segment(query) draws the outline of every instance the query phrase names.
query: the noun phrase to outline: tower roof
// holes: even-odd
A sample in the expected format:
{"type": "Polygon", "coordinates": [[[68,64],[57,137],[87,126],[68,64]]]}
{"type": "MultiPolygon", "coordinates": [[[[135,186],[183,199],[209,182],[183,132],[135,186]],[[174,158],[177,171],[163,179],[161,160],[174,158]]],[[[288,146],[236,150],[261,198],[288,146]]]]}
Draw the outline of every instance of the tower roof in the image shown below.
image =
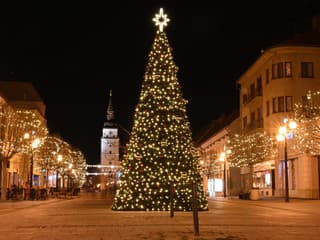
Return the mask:
{"type": "Polygon", "coordinates": [[[114,121],[114,112],[112,104],[112,90],[110,90],[109,94],[109,98],[107,110],[107,120],[104,124],[104,127],[113,128],[117,128],[117,124],[114,121]]]}

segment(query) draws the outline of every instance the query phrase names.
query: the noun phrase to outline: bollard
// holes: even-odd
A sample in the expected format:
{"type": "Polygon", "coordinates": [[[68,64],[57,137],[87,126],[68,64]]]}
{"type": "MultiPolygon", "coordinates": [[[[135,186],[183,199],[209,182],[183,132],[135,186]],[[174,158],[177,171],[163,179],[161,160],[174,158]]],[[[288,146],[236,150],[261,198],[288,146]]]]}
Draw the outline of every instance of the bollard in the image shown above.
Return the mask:
{"type": "Polygon", "coordinates": [[[194,234],[195,236],[199,236],[199,224],[198,215],[197,198],[197,194],[196,183],[193,183],[192,186],[192,204],[193,214],[194,230],[194,234]]]}
{"type": "Polygon", "coordinates": [[[173,218],[174,216],[174,208],[173,204],[174,194],[173,184],[171,182],[170,187],[170,217],[173,218]]]}

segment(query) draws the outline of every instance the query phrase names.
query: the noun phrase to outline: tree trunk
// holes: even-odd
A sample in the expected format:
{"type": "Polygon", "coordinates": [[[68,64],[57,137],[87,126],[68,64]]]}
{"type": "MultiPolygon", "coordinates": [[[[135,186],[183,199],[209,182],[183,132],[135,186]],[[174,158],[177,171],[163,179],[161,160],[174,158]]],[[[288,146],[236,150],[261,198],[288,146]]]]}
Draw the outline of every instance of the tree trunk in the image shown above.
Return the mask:
{"type": "Polygon", "coordinates": [[[249,189],[250,191],[253,187],[253,179],[254,169],[253,165],[250,165],[249,169],[250,167],[249,176],[249,189]]]}
{"type": "Polygon", "coordinates": [[[8,159],[3,158],[1,162],[1,200],[6,200],[7,190],[7,165],[8,159]]]}

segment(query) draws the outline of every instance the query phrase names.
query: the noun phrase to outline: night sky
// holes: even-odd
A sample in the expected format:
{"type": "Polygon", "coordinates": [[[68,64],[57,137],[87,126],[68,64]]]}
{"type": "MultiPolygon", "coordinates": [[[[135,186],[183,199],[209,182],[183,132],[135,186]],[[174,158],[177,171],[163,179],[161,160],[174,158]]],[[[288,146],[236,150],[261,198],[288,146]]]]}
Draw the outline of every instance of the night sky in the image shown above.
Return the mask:
{"type": "Polygon", "coordinates": [[[132,126],[134,109],[138,101],[148,55],[155,35],[156,29],[152,21],[154,15],[162,6],[170,19],[169,26],[165,29],[173,52],[175,61],[179,68],[178,78],[182,88],[184,98],[189,101],[187,111],[194,136],[206,125],[223,114],[229,114],[239,108],[239,88],[235,82],[241,75],[259,56],[261,50],[288,39],[295,33],[310,27],[309,22],[311,16],[320,14],[319,1],[292,1],[284,3],[280,1],[255,1],[255,4],[231,3],[216,3],[216,1],[193,1],[189,4],[184,1],[164,1],[140,0],[130,4],[108,5],[113,1],[106,1],[106,5],[80,4],[72,6],[59,5],[49,6],[21,6],[17,8],[0,9],[0,80],[5,81],[29,81],[33,83],[46,104],[46,116],[50,132],[59,134],[67,141],[83,151],[89,163],[99,163],[100,141],[103,123],[106,119],[106,113],[109,89],[113,90],[113,104],[117,121],[130,131],[132,126]]]}

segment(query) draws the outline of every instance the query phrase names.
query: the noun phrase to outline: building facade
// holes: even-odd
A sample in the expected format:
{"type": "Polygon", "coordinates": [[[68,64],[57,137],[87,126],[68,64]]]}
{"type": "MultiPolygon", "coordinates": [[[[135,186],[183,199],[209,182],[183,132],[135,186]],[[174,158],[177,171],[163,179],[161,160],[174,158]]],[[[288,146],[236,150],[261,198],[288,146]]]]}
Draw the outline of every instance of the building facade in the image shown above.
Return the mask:
{"type": "MultiPolygon", "coordinates": [[[[8,105],[9,107],[23,109],[31,110],[37,117],[41,121],[43,125],[46,125],[45,112],[45,105],[43,101],[38,93],[31,83],[26,82],[10,81],[0,81],[0,105],[8,105]]],[[[6,166],[2,166],[2,168],[7,168],[5,176],[1,176],[3,182],[5,181],[6,188],[15,185],[19,187],[24,187],[30,177],[30,155],[24,154],[19,152],[14,154],[9,160],[9,164],[6,166]]],[[[42,167],[35,160],[33,167],[33,185],[36,186],[43,187],[46,181],[45,179],[45,175],[42,171],[42,167]]]]}
{"type": "MultiPolygon", "coordinates": [[[[238,129],[239,133],[262,131],[268,134],[271,138],[276,139],[277,134],[285,119],[293,118],[294,112],[294,104],[303,103],[306,99],[308,91],[320,91],[320,18],[316,17],[313,21],[313,32],[297,35],[294,39],[272,47],[262,52],[259,57],[238,80],[240,87],[240,99],[238,129]]],[[[318,156],[298,153],[295,149],[293,139],[287,139],[285,147],[283,142],[276,142],[275,151],[261,163],[254,165],[253,187],[259,188],[260,195],[265,197],[272,196],[285,197],[285,150],[287,150],[289,197],[316,199],[320,199],[320,161],[318,156]]],[[[232,124],[217,130],[197,145],[202,151],[202,161],[206,164],[214,159],[219,159],[220,151],[225,151],[229,130],[232,124]]],[[[240,189],[244,189],[249,175],[249,168],[240,168],[240,189]]],[[[205,183],[210,193],[210,182],[205,178],[205,183]]]]}
{"type": "Polygon", "coordinates": [[[119,153],[120,146],[119,135],[119,130],[118,126],[114,121],[114,112],[112,104],[112,93],[110,90],[109,101],[107,111],[107,120],[104,124],[102,131],[101,144],[101,156],[100,161],[101,169],[101,189],[103,190],[108,188],[115,187],[117,181],[119,177],[120,164],[119,153]]]}
{"type": "Polygon", "coordinates": [[[200,164],[202,171],[204,189],[207,193],[207,195],[212,197],[223,196],[234,196],[240,193],[240,168],[231,167],[228,161],[227,149],[229,136],[239,132],[241,128],[241,124],[238,111],[228,116],[224,116],[212,122],[206,129],[206,131],[202,132],[198,138],[196,144],[197,148],[200,153],[200,164]]]}
{"type": "MultiPolygon", "coordinates": [[[[310,45],[303,43],[288,43],[273,47],[265,51],[260,57],[241,77],[238,82],[241,86],[240,101],[240,115],[243,131],[250,131],[258,128],[262,129],[271,136],[275,137],[285,118],[289,119],[293,117],[293,108],[295,103],[303,102],[306,97],[309,90],[314,91],[320,89],[320,46],[310,45]]],[[[309,156],[305,154],[298,154],[288,140],[288,156],[289,194],[291,197],[310,198],[319,198],[319,161],[317,157],[309,156]]],[[[255,166],[254,172],[254,186],[259,187],[261,196],[283,196],[285,189],[284,148],[283,144],[279,143],[276,156],[267,161],[255,166]]],[[[246,170],[242,170],[242,174],[246,174],[246,170]]]]}

